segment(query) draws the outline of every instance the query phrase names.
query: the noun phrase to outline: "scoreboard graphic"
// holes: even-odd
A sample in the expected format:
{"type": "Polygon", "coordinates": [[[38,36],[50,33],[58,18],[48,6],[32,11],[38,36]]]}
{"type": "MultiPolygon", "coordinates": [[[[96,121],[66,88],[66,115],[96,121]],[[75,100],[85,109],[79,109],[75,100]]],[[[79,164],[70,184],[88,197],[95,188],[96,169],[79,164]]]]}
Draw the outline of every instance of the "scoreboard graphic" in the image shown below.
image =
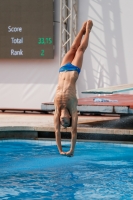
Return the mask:
{"type": "Polygon", "coordinates": [[[53,44],[53,0],[0,0],[0,59],[19,59],[17,58],[26,59],[54,59],[53,44]]]}

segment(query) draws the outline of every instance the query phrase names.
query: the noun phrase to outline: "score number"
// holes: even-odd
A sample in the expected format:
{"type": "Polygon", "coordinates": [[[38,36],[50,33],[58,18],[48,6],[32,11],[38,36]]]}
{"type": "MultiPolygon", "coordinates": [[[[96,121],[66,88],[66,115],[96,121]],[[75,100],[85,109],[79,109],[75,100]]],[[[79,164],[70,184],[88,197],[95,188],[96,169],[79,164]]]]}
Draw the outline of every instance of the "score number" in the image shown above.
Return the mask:
{"type": "Polygon", "coordinates": [[[38,42],[39,46],[41,44],[52,44],[53,43],[52,38],[38,38],[38,42]]]}
{"type": "MultiPolygon", "coordinates": [[[[49,44],[49,45],[53,43],[52,38],[38,38],[38,44],[41,45],[49,44]]],[[[42,49],[41,52],[40,56],[44,56],[45,54],[44,53],[44,49],[42,49]]]]}

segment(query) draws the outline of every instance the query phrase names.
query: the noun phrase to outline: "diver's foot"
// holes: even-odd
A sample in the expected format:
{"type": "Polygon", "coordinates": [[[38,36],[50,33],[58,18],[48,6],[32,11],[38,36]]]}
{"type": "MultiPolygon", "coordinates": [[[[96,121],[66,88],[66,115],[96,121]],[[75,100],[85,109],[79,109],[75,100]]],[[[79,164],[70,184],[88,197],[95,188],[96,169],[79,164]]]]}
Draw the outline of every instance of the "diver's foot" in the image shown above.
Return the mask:
{"type": "Polygon", "coordinates": [[[84,22],[81,29],[82,29],[83,35],[84,35],[86,31],[86,26],[87,22],[88,21],[84,22]]]}
{"type": "Polygon", "coordinates": [[[86,26],[86,31],[89,30],[89,33],[91,31],[93,24],[92,20],[88,20],[86,26]]]}

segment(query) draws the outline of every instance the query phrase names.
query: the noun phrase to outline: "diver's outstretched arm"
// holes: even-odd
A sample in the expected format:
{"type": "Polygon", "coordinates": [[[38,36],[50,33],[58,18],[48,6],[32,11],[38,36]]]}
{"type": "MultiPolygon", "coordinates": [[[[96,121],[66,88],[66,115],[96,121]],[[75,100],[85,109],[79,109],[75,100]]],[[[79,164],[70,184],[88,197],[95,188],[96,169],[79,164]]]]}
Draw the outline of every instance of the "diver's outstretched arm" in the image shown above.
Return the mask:
{"type": "Polygon", "coordinates": [[[77,138],[77,126],[78,116],[77,111],[73,113],[72,116],[72,123],[71,138],[71,146],[69,151],[67,152],[66,153],[67,156],[73,156],[76,142],[77,138]]]}
{"type": "Polygon", "coordinates": [[[54,115],[54,123],[55,131],[56,143],[60,154],[64,155],[66,154],[62,151],[61,140],[60,125],[60,120],[59,122],[60,119],[59,114],[55,112],[54,115]]]}

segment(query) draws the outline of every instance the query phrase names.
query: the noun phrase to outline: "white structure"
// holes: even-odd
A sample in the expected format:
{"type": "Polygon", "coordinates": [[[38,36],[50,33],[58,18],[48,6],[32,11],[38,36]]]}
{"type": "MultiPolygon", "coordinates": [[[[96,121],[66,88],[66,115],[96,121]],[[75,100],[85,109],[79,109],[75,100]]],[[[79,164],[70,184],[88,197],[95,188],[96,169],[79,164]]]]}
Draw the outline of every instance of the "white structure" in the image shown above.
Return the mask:
{"type": "MultiPolygon", "coordinates": [[[[133,25],[132,21],[133,15],[132,9],[133,5],[133,1],[129,0],[118,0],[114,1],[110,0],[103,0],[99,1],[89,0],[77,0],[78,6],[77,31],[79,30],[83,22],[89,19],[93,19],[94,25],[90,37],[90,42],[84,56],[83,66],[77,84],[77,97],[86,97],[90,95],[80,93],[84,90],[107,86],[124,84],[133,82],[132,76],[133,72],[132,66],[133,60],[132,51],[133,53],[133,41],[132,37],[133,33],[133,25]]],[[[59,32],[60,34],[60,0],[54,0],[54,30],[55,52],[55,56],[53,60],[0,60],[0,108],[32,108],[41,109],[41,102],[48,102],[53,101],[58,79],[58,73],[60,60],[63,55],[60,51],[61,49],[59,32]]],[[[70,44],[66,45],[68,49],[70,44]]],[[[70,0],[68,0],[69,4],[70,0]]]]}
{"type": "Polygon", "coordinates": [[[75,37],[77,33],[77,0],[60,0],[60,64],[62,59],[66,53],[70,48],[75,37]]]}

